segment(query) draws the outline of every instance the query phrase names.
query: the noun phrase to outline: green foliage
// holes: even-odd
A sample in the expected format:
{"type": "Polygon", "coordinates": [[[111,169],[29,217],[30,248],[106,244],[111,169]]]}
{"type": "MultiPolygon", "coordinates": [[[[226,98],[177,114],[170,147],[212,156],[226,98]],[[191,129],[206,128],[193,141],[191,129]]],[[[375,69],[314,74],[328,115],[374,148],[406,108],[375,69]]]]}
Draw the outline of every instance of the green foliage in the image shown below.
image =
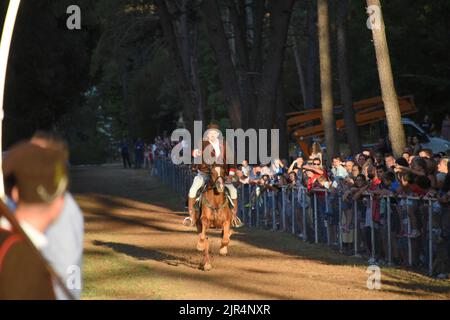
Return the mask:
{"type": "MultiPolygon", "coordinates": [[[[22,2],[11,51],[6,89],[4,134],[6,147],[21,139],[28,138],[35,130],[57,128],[65,134],[71,146],[74,163],[89,162],[102,162],[116,152],[114,145],[118,139],[140,137],[147,141],[174,129],[182,107],[176,81],[176,72],[163,35],[154,3],[150,0],[42,0],[22,2]],[[72,4],[80,5],[82,12],[82,31],[69,31],[66,27],[66,7],[72,4]]],[[[420,113],[428,112],[439,127],[443,112],[448,110],[450,86],[450,2],[446,0],[389,1],[383,0],[382,4],[396,86],[399,95],[414,94],[420,113]]],[[[381,94],[371,33],[366,27],[365,1],[351,1],[348,29],[348,49],[354,101],[381,94]]],[[[205,104],[205,120],[216,118],[225,129],[230,124],[217,72],[217,63],[209,43],[204,22],[200,21],[198,32],[197,63],[205,104]]],[[[288,40],[283,75],[285,98],[289,111],[301,109],[303,103],[292,49],[293,37],[297,38],[305,65],[308,40],[306,2],[298,2],[294,8],[288,40]]],[[[263,50],[270,50],[266,43],[269,28],[265,25],[263,50]]],[[[172,2],[168,1],[174,20],[179,16],[172,2]]],[[[0,3],[0,17],[4,17],[7,1],[0,3]]],[[[336,84],[335,86],[336,102],[340,100],[336,84]]],[[[332,42],[332,57],[337,55],[332,42]]],[[[336,19],[332,9],[330,19],[336,19]]],[[[321,93],[316,90],[317,102],[321,93]]],[[[334,65],[333,70],[336,76],[337,70],[334,65]]]]}
{"type": "MultiPolygon", "coordinates": [[[[4,130],[6,147],[17,140],[28,138],[36,129],[51,129],[61,116],[82,104],[82,94],[89,85],[89,78],[85,76],[89,72],[90,58],[90,49],[96,33],[95,25],[88,14],[91,10],[91,2],[86,0],[78,1],[78,5],[87,13],[83,16],[83,30],[69,31],[66,26],[66,8],[73,2],[68,0],[23,1],[20,8],[11,49],[5,95],[5,117],[4,130]]],[[[5,4],[1,4],[5,10],[5,4]]]]}
{"type": "MultiPolygon", "coordinates": [[[[385,0],[382,7],[396,88],[399,95],[411,94],[415,96],[417,105],[420,111],[419,116],[428,112],[439,127],[442,119],[442,112],[449,109],[450,98],[448,94],[450,87],[449,67],[450,63],[450,25],[449,21],[450,13],[450,1],[440,0],[431,1],[427,0],[409,1],[402,0],[392,1],[385,0]]],[[[367,16],[365,12],[365,4],[358,1],[352,1],[349,25],[349,45],[350,61],[352,69],[352,83],[355,99],[361,99],[380,94],[379,83],[373,45],[371,41],[371,32],[365,26],[367,16]]]]}
{"type": "Polygon", "coordinates": [[[93,89],[85,93],[85,103],[79,108],[73,109],[61,117],[58,122],[55,129],[63,134],[69,140],[70,156],[70,162],[75,165],[80,164],[96,164],[103,163],[114,155],[112,134],[113,126],[112,128],[113,120],[105,113],[105,109],[100,104],[100,99],[97,90],[93,89]]]}
{"type": "Polygon", "coordinates": [[[148,141],[154,137],[160,129],[164,129],[168,114],[175,113],[180,107],[174,82],[169,79],[173,74],[168,54],[161,42],[161,35],[154,12],[154,7],[151,3],[143,1],[116,1],[111,3],[107,1],[99,1],[96,9],[100,12],[107,8],[102,16],[102,33],[94,52],[90,75],[95,79],[102,102],[105,106],[105,111],[113,120],[113,135],[116,140],[127,136],[132,139],[140,137],[148,141]]]}

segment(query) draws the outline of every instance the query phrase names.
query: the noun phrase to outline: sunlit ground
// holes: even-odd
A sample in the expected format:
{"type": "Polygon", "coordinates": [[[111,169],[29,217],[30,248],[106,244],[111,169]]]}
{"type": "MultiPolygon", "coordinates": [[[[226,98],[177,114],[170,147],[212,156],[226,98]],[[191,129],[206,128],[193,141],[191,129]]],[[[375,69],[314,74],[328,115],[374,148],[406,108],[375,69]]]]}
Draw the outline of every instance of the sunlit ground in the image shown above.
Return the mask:
{"type": "Polygon", "coordinates": [[[183,227],[180,222],[185,215],[182,211],[182,200],[166,188],[161,186],[144,171],[129,171],[113,167],[101,168],[92,167],[74,172],[74,186],[76,192],[88,191],[76,196],[85,213],[86,226],[84,265],[84,299],[450,299],[450,281],[434,279],[418,273],[401,269],[381,268],[381,290],[369,290],[367,286],[366,261],[342,255],[325,246],[306,243],[287,233],[274,233],[270,231],[242,228],[233,236],[228,257],[218,257],[219,233],[214,231],[210,236],[211,249],[214,269],[209,272],[200,271],[201,254],[195,251],[196,235],[193,229],[183,227]]]}

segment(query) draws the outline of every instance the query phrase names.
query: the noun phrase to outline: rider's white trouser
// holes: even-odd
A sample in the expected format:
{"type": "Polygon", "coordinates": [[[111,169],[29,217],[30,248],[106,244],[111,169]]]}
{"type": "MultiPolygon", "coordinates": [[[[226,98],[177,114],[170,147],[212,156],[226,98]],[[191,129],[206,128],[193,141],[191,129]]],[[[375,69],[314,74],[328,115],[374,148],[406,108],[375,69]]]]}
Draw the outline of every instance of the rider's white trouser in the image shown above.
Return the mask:
{"type": "MultiPolygon", "coordinates": [[[[189,197],[194,199],[197,195],[198,190],[203,186],[205,182],[205,178],[201,175],[200,174],[196,176],[195,176],[191,187],[189,191],[189,197]]],[[[231,198],[233,199],[237,199],[237,191],[234,185],[230,183],[225,183],[225,186],[228,190],[231,198]]]]}

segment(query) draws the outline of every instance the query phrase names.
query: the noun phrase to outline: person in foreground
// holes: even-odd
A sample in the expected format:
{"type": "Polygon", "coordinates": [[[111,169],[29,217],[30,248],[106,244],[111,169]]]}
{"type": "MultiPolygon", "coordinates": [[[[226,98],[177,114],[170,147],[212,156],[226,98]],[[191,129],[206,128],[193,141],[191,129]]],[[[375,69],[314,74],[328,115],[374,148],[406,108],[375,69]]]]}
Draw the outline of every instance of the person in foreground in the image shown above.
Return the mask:
{"type": "MultiPolygon", "coordinates": [[[[16,145],[10,150],[3,163],[4,179],[7,193],[16,205],[15,217],[26,235],[37,249],[41,249],[47,245],[48,241],[45,232],[54,221],[59,217],[64,205],[64,197],[68,184],[68,178],[65,158],[63,153],[59,150],[45,149],[27,142],[16,145]]],[[[6,219],[2,219],[0,231],[0,300],[12,299],[16,300],[31,299],[56,299],[49,270],[37,251],[28,244],[23,234],[13,228],[6,219]]]]}

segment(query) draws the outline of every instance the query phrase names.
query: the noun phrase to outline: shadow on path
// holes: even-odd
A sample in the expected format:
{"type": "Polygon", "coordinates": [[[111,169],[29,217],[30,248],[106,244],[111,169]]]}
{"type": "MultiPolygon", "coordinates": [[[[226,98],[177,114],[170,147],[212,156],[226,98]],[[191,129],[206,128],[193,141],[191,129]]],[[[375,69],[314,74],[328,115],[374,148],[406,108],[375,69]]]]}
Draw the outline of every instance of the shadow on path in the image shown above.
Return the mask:
{"type": "Polygon", "coordinates": [[[148,260],[153,260],[165,263],[169,265],[175,266],[182,265],[195,269],[199,269],[201,267],[199,265],[183,257],[179,257],[155,250],[144,248],[129,244],[121,243],[98,241],[100,240],[94,240],[92,243],[96,246],[101,246],[110,248],[116,252],[124,254],[141,261],[148,260]]]}

